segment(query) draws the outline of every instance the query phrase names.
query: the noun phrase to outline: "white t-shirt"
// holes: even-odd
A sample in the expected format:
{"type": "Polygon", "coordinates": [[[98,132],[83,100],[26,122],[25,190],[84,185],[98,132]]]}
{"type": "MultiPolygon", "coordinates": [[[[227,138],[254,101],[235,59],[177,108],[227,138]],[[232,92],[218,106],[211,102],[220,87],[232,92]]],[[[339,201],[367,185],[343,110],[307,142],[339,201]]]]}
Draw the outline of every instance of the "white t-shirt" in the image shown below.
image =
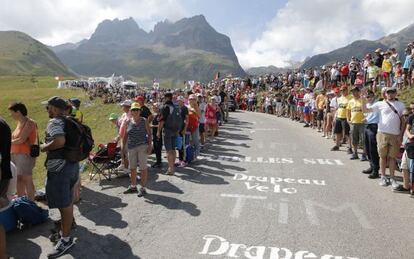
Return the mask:
{"type": "Polygon", "coordinates": [[[313,93],[306,93],[304,96],[305,107],[306,106],[310,106],[310,103],[313,98],[313,93]]]}
{"type": "Polygon", "coordinates": [[[400,135],[400,118],[405,108],[404,104],[399,101],[389,101],[390,104],[394,106],[395,110],[397,111],[399,115],[396,114],[385,101],[380,101],[371,105],[367,104],[367,107],[372,109],[375,112],[379,112],[380,116],[379,115],[378,132],[395,135],[400,135]]]}

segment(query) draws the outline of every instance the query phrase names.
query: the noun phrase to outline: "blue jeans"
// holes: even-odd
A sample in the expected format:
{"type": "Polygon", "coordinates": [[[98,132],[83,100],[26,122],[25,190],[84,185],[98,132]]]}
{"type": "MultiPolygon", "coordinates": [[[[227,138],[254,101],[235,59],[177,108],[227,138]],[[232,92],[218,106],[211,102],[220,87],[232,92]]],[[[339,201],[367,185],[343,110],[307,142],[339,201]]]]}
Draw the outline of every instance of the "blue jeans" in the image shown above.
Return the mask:
{"type": "Polygon", "coordinates": [[[200,151],[200,138],[199,129],[197,126],[197,128],[194,132],[190,134],[191,142],[194,148],[194,153],[196,158],[199,155],[200,151]]]}

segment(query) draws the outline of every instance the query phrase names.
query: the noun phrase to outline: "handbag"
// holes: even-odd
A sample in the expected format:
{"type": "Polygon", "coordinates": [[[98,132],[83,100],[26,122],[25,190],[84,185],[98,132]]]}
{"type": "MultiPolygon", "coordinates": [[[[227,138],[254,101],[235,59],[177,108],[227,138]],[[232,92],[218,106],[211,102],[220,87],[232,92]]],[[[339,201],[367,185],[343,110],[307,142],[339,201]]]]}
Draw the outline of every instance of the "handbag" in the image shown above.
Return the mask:
{"type": "Polygon", "coordinates": [[[37,123],[36,126],[37,140],[37,144],[34,144],[30,145],[30,156],[34,158],[39,157],[40,153],[40,143],[39,136],[37,128],[37,123]]]}

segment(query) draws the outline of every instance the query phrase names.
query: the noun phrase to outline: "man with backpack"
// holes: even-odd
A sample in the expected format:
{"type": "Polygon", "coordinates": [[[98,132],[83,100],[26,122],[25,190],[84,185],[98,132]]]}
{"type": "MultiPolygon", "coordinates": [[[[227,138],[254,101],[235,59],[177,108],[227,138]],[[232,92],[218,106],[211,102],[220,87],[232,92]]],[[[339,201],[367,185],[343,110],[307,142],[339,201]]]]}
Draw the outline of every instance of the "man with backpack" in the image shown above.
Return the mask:
{"type": "Polygon", "coordinates": [[[52,252],[48,254],[48,258],[56,258],[64,254],[70,248],[75,244],[70,235],[73,219],[73,189],[79,177],[79,163],[68,160],[65,156],[65,147],[69,134],[65,131],[66,127],[64,112],[67,106],[66,101],[59,97],[55,96],[48,100],[46,108],[50,119],[47,126],[45,134],[45,143],[40,146],[41,152],[46,152],[47,156],[45,164],[47,172],[46,194],[49,208],[58,208],[61,216],[61,231],[55,234],[60,238],[52,252]]]}
{"type": "Polygon", "coordinates": [[[183,120],[181,114],[181,108],[173,104],[172,99],[173,96],[172,93],[166,93],[164,97],[165,102],[163,107],[161,111],[161,119],[158,127],[157,134],[157,138],[161,138],[161,132],[163,128],[164,130],[163,139],[165,148],[167,152],[168,165],[167,174],[172,176],[174,173],[174,165],[176,158],[176,152],[175,148],[176,144],[176,139],[183,125],[183,120]]]}

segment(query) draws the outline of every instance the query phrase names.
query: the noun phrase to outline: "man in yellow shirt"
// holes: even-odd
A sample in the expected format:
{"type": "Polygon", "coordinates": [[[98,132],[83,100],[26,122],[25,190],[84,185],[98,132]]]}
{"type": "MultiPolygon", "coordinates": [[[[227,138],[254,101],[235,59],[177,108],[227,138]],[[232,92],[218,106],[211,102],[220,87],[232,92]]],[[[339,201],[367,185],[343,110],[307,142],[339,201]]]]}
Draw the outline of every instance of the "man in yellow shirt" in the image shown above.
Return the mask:
{"type": "MultiPolygon", "coordinates": [[[[336,134],[336,145],[330,150],[333,151],[338,151],[341,144],[341,143],[345,143],[346,139],[349,138],[350,127],[347,121],[347,110],[348,102],[353,97],[349,95],[348,88],[345,84],[341,88],[342,96],[338,98],[336,108],[334,131],[334,134],[336,134]]],[[[351,146],[349,146],[348,151],[349,154],[352,154],[352,150],[351,146]]]]}
{"type": "MultiPolygon", "coordinates": [[[[359,159],[357,151],[359,143],[364,143],[364,131],[365,127],[364,125],[365,121],[365,117],[362,111],[362,103],[360,90],[358,86],[353,86],[351,90],[353,98],[349,101],[347,107],[347,120],[350,125],[351,133],[351,139],[354,153],[352,155],[350,159],[352,160],[359,159]]],[[[366,157],[364,153],[360,159],[366,162],[366,157]]]]}

